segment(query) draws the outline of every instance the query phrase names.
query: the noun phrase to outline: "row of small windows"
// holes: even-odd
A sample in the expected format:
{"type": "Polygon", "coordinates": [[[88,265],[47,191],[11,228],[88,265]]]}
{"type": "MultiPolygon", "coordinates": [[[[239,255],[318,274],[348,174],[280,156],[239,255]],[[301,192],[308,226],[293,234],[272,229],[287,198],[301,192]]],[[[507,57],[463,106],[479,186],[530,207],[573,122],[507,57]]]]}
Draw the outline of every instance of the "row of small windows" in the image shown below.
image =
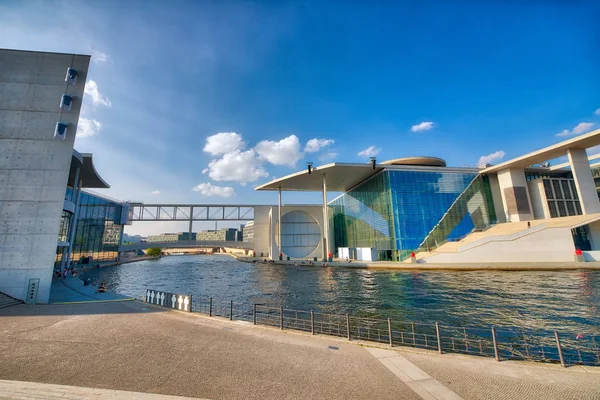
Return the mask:
{"type": "MultiPolygon", "coordinates": [[[[55,139],[65,140],[66,138],[69,124],[61,122],[57,122],[56,124],[54,136],[55,139]]],[[[70,112],[73,103],[74,97],[66,94],[63,94],[61,97],[59,108],[66,112],[70,112]]],[[[75,85],[79,74],[75,69],[69,67],[66,72],[65,81],[69,85],[75,85]]]]}

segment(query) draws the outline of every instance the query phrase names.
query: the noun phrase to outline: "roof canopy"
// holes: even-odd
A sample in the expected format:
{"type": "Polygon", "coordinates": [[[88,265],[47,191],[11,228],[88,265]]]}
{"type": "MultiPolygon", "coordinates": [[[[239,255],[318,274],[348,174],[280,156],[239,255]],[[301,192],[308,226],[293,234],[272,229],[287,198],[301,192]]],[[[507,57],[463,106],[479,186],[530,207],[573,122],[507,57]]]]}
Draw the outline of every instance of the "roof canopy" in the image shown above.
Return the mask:
{"type": "Polygon", "coordinates": [[[513,159],[481,170],[481,173],[486,173],[497,172],[504,169],[513,168],[525,168],[535,164],[554,159],[565,155],[568,149],[587,149],[600,144],[600,129],[588,133],[562,142],[561,142],[513,159]]]}
{"type": "Polygon", "coordinates": [[[81,167],[79,178],[82,182],[82,188],[111,188],[100,176],[95,169],[92,158],[92,154],[88,153],[79,153],[73,149],[73,153],[70,171],[68,181],[68,186],[74,187],[76,173],[77,167],[81,167]]]}
{"type": "Polygon", "coordinates": [[[350,189],[371,176],[382,170],[384,167],[376,166],[374,170],[372,164],[333,163],[313,168],[311,174],[308,173],[308,169],[280,178],[256,187],[255,190],[270,190],[275,191],[279,190],[288,191],[321,191],[323,182],[323,175],[326,175],[327,187],[328,191],[342,192],[350,189]]]}

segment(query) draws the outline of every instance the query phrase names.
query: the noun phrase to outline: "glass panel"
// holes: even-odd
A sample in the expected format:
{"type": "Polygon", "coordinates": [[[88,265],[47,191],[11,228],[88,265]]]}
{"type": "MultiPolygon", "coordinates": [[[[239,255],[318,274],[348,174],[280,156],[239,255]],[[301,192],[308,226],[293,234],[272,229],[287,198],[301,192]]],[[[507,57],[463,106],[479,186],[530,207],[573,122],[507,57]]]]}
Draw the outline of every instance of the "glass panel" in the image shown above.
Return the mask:
{"type": "Polygon", "coordinates": [[[552,180],[552,184],[554,189],[555,197],[557,199],[563,199],[562,190],[561,192],[560,183],[558,180],[552,180]]]}
{"type": "Polygon", "coordinates": [[[572,201],[567,201],[566,204],[566,206],[568,213],[569,216],[577,215],[575,208],[572,201]]]}
{"type": "Polygon", "coordinates": [[[551,218],[555,218],[558,217],[558,212],[556,206],[556,202],[554,201],[548,201],[548,205],[550,213],[551,218]]]}
{"type": "Polygon", "coordinates": [[[561,185],[564,193],[565,199],[572,199],[571,193],[569,188],[569,184],[567,180],[561,180],[561,185]]]}
{"type": "Polygon", "coordinates": [[[575,184],[574,180],[570,180],[569,182],[570,184],[574,199],[579,199],[575,184]]]}
{"type": "Polygon", "coordinates": [[[561,201],[557,201],[557,203],[559,214],[560,217],[564,217],[568,216],[565,205],[565,202],[561,201]]]}
{"type": "Polygon", "coordinates": [[[547,199],[554,199],[554,196],[550,180],[548,179],[544,179],[543,182],[544,187],[547,199]]]}

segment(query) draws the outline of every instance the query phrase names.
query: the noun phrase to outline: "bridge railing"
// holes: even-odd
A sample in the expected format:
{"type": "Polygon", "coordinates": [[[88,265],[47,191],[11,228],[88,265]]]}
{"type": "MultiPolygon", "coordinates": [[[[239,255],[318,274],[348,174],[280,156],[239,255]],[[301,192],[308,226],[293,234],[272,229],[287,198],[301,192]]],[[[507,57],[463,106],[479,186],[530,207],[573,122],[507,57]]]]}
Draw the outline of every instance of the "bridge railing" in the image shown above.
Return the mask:
{"type": "Polygon", "coordinates": [[[437,322],[433,324],[382,318],[366,318],[345,314],[334,314],[269,306],[264,304],[248,304],[208,297],[193,297],[192,311],[202,313],[210,316],[251,322],[256,325],[262,325],[332,336],[343,337],[349,340],[358,340],[376,342],[396,346],[404,346],[430,350],[442,353],[457,353],[480,356],[493,357],[497,360],[523,360],[554,363],[559,363],[565,366],[574,364],[600,366],[600,337],[591,333],[571,333],[546,330],[532,330],[515,327],[502,326],[496,327],[457,327],[437,322]]]}

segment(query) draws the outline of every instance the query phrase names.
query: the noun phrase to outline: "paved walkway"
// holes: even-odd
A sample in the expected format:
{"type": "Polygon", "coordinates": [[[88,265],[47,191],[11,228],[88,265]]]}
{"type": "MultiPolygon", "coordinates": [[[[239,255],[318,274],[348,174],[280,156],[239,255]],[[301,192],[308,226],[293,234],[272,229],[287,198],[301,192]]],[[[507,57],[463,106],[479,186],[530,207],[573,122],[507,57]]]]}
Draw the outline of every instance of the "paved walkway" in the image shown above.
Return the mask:
{"type": "MultiPolygon", "coordinates": [[[[240,321],[233,322],[199,315],[165,310],[136,301],[63,305],[15,306],[0,310],[0,379],[157,394],[217,399],[289,399],[304,398],[345,399],[478,399],[500,398],[557,399],[600,399],[600,369],[573,367],[565,369],[552,365],[504,362],[498,363],[490,359],[453,355],[441,355],[365,347],[345,340],[251,325],[240,321]]],[[[112,398],[130,398],[131,393],[115,393],[112,398]]],[[[8,390],[0,385],[0,397],[7,397],[8,390]]],[[[9,385],[26,385],[14,382],[9,385]]]]}
{"type": "Polygon", "coordinates": [[[69,275],[66,279],[57,278],[53,279],[50,294],[50,304],[56,304],[90,302],[122,301],[133,300],[132,297],[125,296],[110,292],[98,293],[97,290],[97,286],[84,286],[84,282],[80,278],[69,275]]]}
{"type": "Polygon", "coordinates": [[[148,400],[179,400],[192,399],[187,397],[164,395],[145,393],[104,389],[85,388],[73,386],[59,385],[30,382],[0,380],[0,398],[5,399],[37,399],[41,398],[46,399],[94,399],[101,400],[108,399],[112,400],[117,399],[148,400]]]}

